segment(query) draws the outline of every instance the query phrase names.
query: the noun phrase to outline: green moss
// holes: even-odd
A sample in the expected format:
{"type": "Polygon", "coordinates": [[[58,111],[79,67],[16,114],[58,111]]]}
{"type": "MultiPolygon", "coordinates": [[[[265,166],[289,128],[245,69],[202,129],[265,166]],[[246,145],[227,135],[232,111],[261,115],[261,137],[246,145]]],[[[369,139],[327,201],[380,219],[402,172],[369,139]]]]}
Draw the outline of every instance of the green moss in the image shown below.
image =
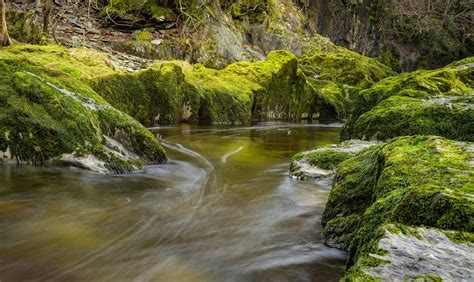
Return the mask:
{"type": "MultiPolygon", "coordinates": [[[[360,226],[351,239],[349,266],[352,266],[346,274],[348,280],[363,274],[363,268],[371,264],[374,258],[369,253],[381,254],[382,250],[378,249],[378,241],[383,237],[385,224],[394,224],[390,230],[398,232],[412,232],[401,225],[434,227],[439,229],[473,233],[474,207],[470,198],[474,190],[471,162],[473,144],[458,142],[434,136],[411,136],[396,138],[385,144],[375,145],[364,150],[340,164],[328,202],[322,218],[323,225],[328,226],[330,221],[354,215],[362,216],[360,226]]],[[[326,229],[327,236],[335,236],[326,229]]]]}
{"type": "Polygon", "coordinates": [[[418,276],[413,278],[412,281],[421,282],[440,282],[444,280],[441,277],[433,275],[425,274],[421,274],[423,275],[418,275],[418,276]]]}
{"type": "Polygon", "coordinates": [[[166,63],[156,67],[132,74],[116,74],[97,77],[92,80],[91,84],[95,90],[115,107],[129,114],[143,124],[148,125],[152,125],[157,123],[164,124],[172,124],[181,121],[191,121],[196,118],[195,116],[185,117],[185,111],[189,111],[197,114],[199,97],[189,84],[184,81],[184,75],[180,66],[172,63],[166,63]]]}
{"type": "Polygon", "coordinates": [[[39,165],[66,154],[91,154],[101,160],[106,162],[106,166],[116,172],[127,172],[144,164],[139,159],[131,159],[108,145],[107,138],[112,138],[120,142],[125,148],[149,162],[161,162],[166,160],[163,149],[155,137],[135,120],[112,107],[88,86],[88,79],[98,73],[114,72],[106,61],[101,62],[100,56],[92,63],[88,57],[89,51],[78,49],[68,50],[55,46],[17,45],[0,49],[0,93],[1,99],[0,130],[2,152],[8,148],[15,159],[20,162],[27,162],[39,165]]]}
{"type": "Polygon", "coordinates": [[[353,137],[361,139],[370,139],[385,140],[402,135],[412,135],[419,134],[444,136],[448,138],[457,140],[474,141],[474,111],[471,101],[459,100],[447,100],[438,102],[434,101],[411,98],[407,97],[393,96],[388,99],[383,101],[371,110],[360,116],[354,126],[353,137]]]}
{"type": "Polygon", "coordinates": [[[9,34],[14,39],[24,43],[30,43],[37,44],[44,43],[44,40],[42,32],[37,22],[37,15],[33,13],[29,12],[10,11],[6,11],[6,15],[9,34]]]}
{"type": "Polygon", "coordinates": [[[231,123],[236,124],[249,123],[253,120],[298,120],[304,112],[308,112],[310,105],[310,91],[306,88],[305,78],[298,69],[298,64],[295,56],[289,52],[283,51],[270,52],[266,60],[254,63],[241,62],[232,64],[221,70],[209,69],[200,64],[192,65],[180,61],[168,62],[159,62],[150,69],[133,74],[103,76],[93,80],[92,85],[101,95],[113,105],[133,116],[145,124],[162,123],[174,123],[178,121],[198,122],[203,124],[220,123],[231,123]]]}
{"type": "Polygon", "coordinates": [[[394,72],[388,67],[375,60],[341,48],[332,53],[326,52],[318,52],[309,56],[304,56],[299,59],[300,66],[307,78],[309,85],[315,93],[314,103],[316,108],[320,109],[323,120],[327,116],[333,115],[333,119],[337,118],[344,119],[348,117],[352,111],[352,98],[361,90],[369,87],[380,80],[389,76],[394,75],[394,72]],[[333,108],[332,113],[326,109],[333,108]]]}
{"type": "Polygon", "coordinates": [[[348,249],[352,238],[359,227],[362,218],[358,215],[355,214],[342,217],[337,217],[331,220],[326,223],[323,235],[325,240],[325,243],[333,247],[336,247],[342,249],[348,249]]]}
{"type": "MultiPolygon", "coordinates": [[[[350,119],[345,125],[341,135],[343,139],[349,139],[366,134],[364,130],[371,130],[365,126],[368,119],[381,119],[383,114],[391,114],[388,120],[382,123],[396,123],[399,115],[403,119],[409,119],[406,115],[409,109],[416,107],[413,100],[402,98],[395,98],[382,104],[382,102],[394,96],[399,96],[417,99],[422,103],[421,99],[461,96],[473,96],[472,83],[474,75],[473,68],[474,56],[437,70],[427,71],[418,71],[391,77],[384,79],[368,89],[359,92],[354,98],[354,111],[350,119]],[[383,106],[389,106],[386,111],[383,106]],[[361,124],[356,130],[357,123],[361,124]],[[361,117],[365,121],[358,121],[361,117]],[[368,113],[373,109],[374,113],[368,113]]],[[[443,109],[447,106],[439,105],[432,105],[419,110],[420,117],[418,122],[412,122],[410,132],[384,132],[380,132],[381,138],[388,138],[408,134],[437,134],[453,138],[460,135],[468,135],[472,133],[448,133],[444,135],[445,128],[433,128],[432,124],[428,125],[424,123],[437,123],[429,119],[438,117],[431,114],[435,111],[439,111],[439,119],[446,117],[451,114],[446,112],[451,109],[443,109]],[[427,131],[427,127],[432,128],[427,131]]],[[[388,125],[387,130],[402,129],[406,122],[399,125],[388,125]]],[[[453,116],[447,119],[458,119],[454,116],[459,114],[459,110],[454,110],[453,116]]],[[[462,140],[471,140],[472,136],[463,136],[462,140]]],[[[472,118],[463,120],[472,123],[472,118]]],[[[373,135],[367,134],[366,139],[373,135]]]]}
{"type": "Polygon", "coordinates": [[[324,150],[320,151],[312,152],[306,155],[308,163],[312,165],[323,169],[330,170],[334,169],[342,162],[352,156],[352,154],[348,152],[340,152],[332,150],[324,150]]]}
{"type": "Polygon", "coordinates": [[[459,243],[474,242],[474,233],[470,232],[456,231],[445,231],[445,233],[450,240],[456,243],[459,243]]]}
{"type": "Polygon", "coordinates": [[[153,34],[151,32],[145,31],[138,31],[134,32],[135,39],[138,41],[147,42],[149,42],[153,40],[153,34]]]}

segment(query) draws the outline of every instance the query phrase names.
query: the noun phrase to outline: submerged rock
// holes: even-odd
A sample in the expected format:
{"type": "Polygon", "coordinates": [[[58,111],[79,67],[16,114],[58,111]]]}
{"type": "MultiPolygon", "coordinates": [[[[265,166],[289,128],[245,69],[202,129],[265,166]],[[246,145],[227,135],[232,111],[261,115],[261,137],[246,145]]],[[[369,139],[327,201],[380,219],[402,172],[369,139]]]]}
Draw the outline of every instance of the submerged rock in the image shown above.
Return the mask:
{"type": "Polygon", "coordinates": [[[100,73],[115,72],[105,61],[101,61],[101,54],[97,53],[94,61],[87,56],[83,57],[84,53],[91,55],[92,51],[77,49],[68,50],[57,46],[47,46],[18,45],[0,49],[0,155],[6,156],[1,159],[13,159],[20,163],[29,163],[40,165],[54,161],[102,172],[125,173],[139,168],[145,163],[158,163],[166,161],[164,151],[156,137],[139,123],[129,116],[113,107],[109,104],[88,86],[88,79],[100,73]]]}
{"type": "MultiPolygon", "coordinates": [[[[349,280],[354,279],[371,280],[379,277],[379,271],[367,272],[363,269],[383,265],[387,251],[379,246],[389,246],[381,241],[386,233],[383,226],[388,224],[403,225],[417,228],[421,226],[434,228],[448,232],[451,239],[472,242],[474,210],[472,200],[474,175],[473,168],[474,143],[458,142],[435,136],[408,136],[395,138],[384,144],[375,145],[363,150],[339,165],[327,205],[322,218],[325,242],[330,245],[349,250],[350,254],[348,265],[349,269],[345,277],[349,280]]],[[[448,265],[440,265],[441,270],[431,273],[423,272],[425,261],[418,261],[412,266],[410,275],[436,275],[449,272],[448,265]]],[[[461,268],[462,275],[470,274],[470,270],[461,268]]],[[[451,261],[456,261],[457,257],[451,255],[451,261]]],[[[423,257],[422,253],[417,253],[417,257],[423,257]]],[[[391,279],[403,279],[395,276],[391,279]]],[[[398,268],[396,263],[393,269],[398,268]]]]}

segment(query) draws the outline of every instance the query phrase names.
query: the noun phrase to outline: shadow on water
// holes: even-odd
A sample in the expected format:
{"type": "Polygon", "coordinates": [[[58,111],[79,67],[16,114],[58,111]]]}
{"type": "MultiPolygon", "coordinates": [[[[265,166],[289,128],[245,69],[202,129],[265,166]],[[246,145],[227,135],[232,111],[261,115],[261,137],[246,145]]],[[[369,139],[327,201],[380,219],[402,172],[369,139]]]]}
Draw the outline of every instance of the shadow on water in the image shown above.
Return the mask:
{"type": "Polygon", "coordinates": [[[0,167],[0,281],[36,280],[105,281],[336,281],[343,274],[346,254],[339,250],[328,248],[322,244],[320,220],[330,188],[309,182],[298,182],[288,177],[288,163],[294,153],[319,145],[337,142],[339,126],[264,123],[252,127],[198,126],[182,125],[152,129],[161,136],[170,157],[169,164],[146,167],[143,172],[124,176],[104,175],[68,168],[50,168],[6,166],[0,167]]]}

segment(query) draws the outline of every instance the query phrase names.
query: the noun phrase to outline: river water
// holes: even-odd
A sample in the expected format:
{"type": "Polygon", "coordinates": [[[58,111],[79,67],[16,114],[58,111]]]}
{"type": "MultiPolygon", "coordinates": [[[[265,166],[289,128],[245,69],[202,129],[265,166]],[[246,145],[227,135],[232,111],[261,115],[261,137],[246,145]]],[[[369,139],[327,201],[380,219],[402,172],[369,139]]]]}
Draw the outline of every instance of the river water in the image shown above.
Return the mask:
{"type": "Polygon", "coordinates": [[[122,176],[114,175],[103,175],[71,168],[36,167],[9,165],[0,167],[0,281],[43,280],[78,281],[337,281],[343,273],[347,253],[324,246],[322,242],[320,220],[330,189],[327,185],[293,180],[288,175],[289,160],[294,153],[319,145],[337,142],[339,131],[338,125],[315,125],[264,123],[252,127],[198,126],[181,125],[152,129],[162,138],[170,159],[169,164],[146,167],[143,173],[122,176]]]}

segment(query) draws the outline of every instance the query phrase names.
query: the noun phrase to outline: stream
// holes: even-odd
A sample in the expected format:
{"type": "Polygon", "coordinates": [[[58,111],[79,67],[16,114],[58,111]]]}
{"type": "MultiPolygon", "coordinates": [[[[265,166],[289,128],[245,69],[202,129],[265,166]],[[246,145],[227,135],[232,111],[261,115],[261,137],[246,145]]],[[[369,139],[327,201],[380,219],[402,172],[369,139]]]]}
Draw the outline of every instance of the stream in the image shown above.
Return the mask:
{"type": "Polygon", "coordinates": [[[162,138],[170,160],[166,165],[146,166],[143,172],[126,175],[104,175],[72,168],[42,167],[8,165],[0,166],[0,281],[46,280],[65,281],[338,281],[344,271],[347,253],[325,246],[322,242],[321,216],[331,187],[324,184],[297,181],[288,177],[288,166],[292,155],[319,145],[337,143],[340,129],[338,125],[262,123],[251,127],[177,125],[151,129],[162,138]]]}

